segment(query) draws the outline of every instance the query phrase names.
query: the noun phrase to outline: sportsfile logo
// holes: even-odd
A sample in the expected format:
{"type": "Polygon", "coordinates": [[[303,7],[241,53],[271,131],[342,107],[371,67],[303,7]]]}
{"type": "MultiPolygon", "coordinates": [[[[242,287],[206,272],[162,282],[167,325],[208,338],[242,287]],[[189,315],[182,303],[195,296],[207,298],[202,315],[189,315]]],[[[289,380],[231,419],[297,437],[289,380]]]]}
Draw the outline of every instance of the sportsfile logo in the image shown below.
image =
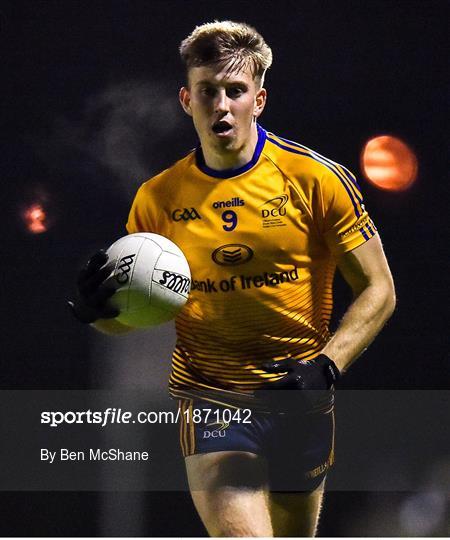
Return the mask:
{"type": "Polygon", "coordinates": [[[197,210],[193,207],[190,208],[176,209],[171,214],[173,221],[177,222],[182,221],[186,222],[190,220],[202,219],[200,215],[197,210]]]}
{"type": "Polygon", "coordinates": [[[186,297],[189,292],[191,282],[189,278],[183,275],[167,271],[163,271],[162,276],[158,281],[159,284],[174,292],[186,297]]]}
{"type": "Polygon", "coordinates": [[[285,207],[289,199],[287,195],[282,194],[282,195],[276,197],[265,202],[261,207],[261,211],[262,223],[264,228],[271,227],[278,227],[287,225],[283,221],[282,217],[286,216],[286,209],[285,207]]]}
{"type": "Polygon", "coordinates": [[[118,283],[122,285],[128,282],[130,273],[136,254],[132,254],[124,256],[120,259],[118,264],[116,268],[115,278],[118,283]]]}

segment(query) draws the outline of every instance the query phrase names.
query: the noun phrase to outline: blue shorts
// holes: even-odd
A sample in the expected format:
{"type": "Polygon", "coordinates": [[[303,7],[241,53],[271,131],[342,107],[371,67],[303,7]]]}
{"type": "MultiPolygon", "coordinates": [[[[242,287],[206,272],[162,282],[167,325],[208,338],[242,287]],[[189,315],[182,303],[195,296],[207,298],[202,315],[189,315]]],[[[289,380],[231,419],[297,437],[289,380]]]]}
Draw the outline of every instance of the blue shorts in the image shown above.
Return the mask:
{"type": "Polygon", "coordinates": [[[312,491],[321,484],[334,460],[334,414],[332,408],[325,412],[307,414],[303,413],[268,413],[256,412],[249,409],[236,409],[196,399],[184,399],[179,401],[180,413],[180,441],[184,456],[221,451],[239,451],[250,452],[264,457],[267,462],[270,491],[312,491]]]}

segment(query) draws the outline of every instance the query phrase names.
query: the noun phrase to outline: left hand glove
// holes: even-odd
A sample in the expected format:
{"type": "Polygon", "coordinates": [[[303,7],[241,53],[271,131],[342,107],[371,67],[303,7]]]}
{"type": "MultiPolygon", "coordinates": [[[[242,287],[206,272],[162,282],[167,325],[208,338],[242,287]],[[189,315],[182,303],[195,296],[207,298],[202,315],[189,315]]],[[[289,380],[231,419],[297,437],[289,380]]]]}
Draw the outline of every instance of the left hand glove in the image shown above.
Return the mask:
{"type": "Polygon", "coordinates": [[[315,407],[324,399],[324,391],[329,391],[340,377],[340,372],[334,362],[324,354],[320,354],[314,360],[306,361],[291,359],[284,361],[277,361],[265,364],[261,367],[269,373],[287,373],[277,381],[267,383],[260,389],[255,392],[255,397],[267,402],[272,408],[279,400],[280,406],[275,408],[282,409],[286,408],[286,402],[301,402],[310,407],[315,407]],[[289,400],[284,399],[281,394],[271,394],[275,390],[296,390],[296,395],[289,395],[289,400]],[[304,392],[306,391],[323,391],[321,392],[304,392]]]}
{"type": "Polygon", "coordinates": [[[314,360],[308,361],[304,361],[292,359],[285,361],[268,363],[263,365],[263,369],[269,373],[280,373],[287,372],[286,375],[277,381],[268,384],[267,388],[274,389],[322,390],[327,390],[331,388],[340,377],[340,372],[334,362],[324,354],[320,354],[314,360]]]}

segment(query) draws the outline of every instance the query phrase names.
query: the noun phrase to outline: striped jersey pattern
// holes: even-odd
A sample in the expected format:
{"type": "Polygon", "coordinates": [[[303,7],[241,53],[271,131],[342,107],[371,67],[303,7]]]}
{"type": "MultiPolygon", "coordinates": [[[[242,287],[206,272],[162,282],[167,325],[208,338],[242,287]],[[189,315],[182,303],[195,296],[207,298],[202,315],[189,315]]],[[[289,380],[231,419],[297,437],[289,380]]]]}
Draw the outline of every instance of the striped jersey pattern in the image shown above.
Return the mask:
{"type": "Polygon", "coordinates": [[[173,354],[169,387],[172,395],[181,398],[201,398],[215,403],[236,406],[254,404],[252,393],[264,383],[279,379],[280,375],[269,374],[260,368],[265,361],[291,359],[314,360],[330,337],[329,324],[332,308],[332,283],[338,256],[356,248],[376,234],[376,229],[364,206],[360,189],[354,176],[344,167],[299,144],[277,136],[258,126],[258,141],[252,161],[240,168],[227,171],[213,171],[205,165],[200,147],[140,187],[133,203],[127,224],[128,233],[148,231],[168,237],[184,251],[191,269],[192,285],[188,302],[176,319],[177,344],[173,354]]]}

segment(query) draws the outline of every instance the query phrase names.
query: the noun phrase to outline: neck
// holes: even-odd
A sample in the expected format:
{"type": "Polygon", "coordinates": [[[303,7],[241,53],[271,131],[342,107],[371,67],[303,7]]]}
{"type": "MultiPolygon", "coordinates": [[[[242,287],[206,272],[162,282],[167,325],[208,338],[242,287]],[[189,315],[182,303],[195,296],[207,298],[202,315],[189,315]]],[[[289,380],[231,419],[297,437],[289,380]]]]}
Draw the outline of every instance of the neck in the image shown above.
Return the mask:
{"type": "Polygon", "coordinates": [[[250,135],[246,141],[238,148],[226,149],[228,148],[217,148],[202,144],[202,151],[205,163],[209,168],[220,171],[230,169],[235,169],[244,166],[252,159],[258,140],[258,135],[256,122],[253,122],[251,128],[250,135]]]}

